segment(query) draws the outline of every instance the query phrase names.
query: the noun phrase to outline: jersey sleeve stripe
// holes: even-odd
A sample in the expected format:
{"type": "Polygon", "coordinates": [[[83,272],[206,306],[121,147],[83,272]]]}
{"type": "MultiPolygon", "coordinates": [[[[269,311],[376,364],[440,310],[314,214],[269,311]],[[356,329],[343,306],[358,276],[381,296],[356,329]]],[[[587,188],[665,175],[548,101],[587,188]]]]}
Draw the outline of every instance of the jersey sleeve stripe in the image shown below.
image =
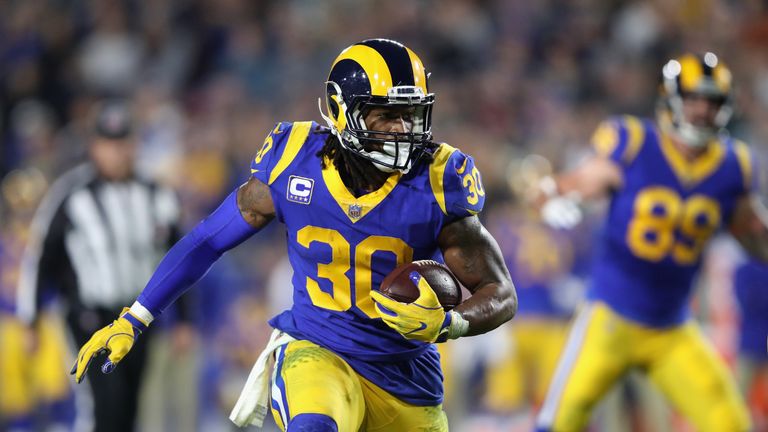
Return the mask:
{"type": "Polygon", "coordinates": [[[628,143],[623,155],[622,156],[623,162],[629,164],[634,160],[638,153],[645,139],[645,130],[642,122],[638,118],[631,116],[624,116],[624,120],[628,133],[628,143]]]}
{"type": "Polygon", "coordinates": [[[448,161],[450,157],[456,149],[444,143],[439,147],[434,156],[434,160],[430,172],[430,184],[437,203],[444,214],[448,214],[446,207],[444,188],[444,176],[448,161]]]}
{"type": "Polygon", "coordinates": [[[288,166],[294,159],[307,138],[312,126],[311,120],[306,122],[298,122],[294,123],[287,141],[286,146],[279,160],[270,174],[268,184],[271,185],[288,166]]]}
{"type": "Polygon", "coordinates": [[[607,121],[600,124],[592,136],[592,145],[598,154],[605,157],[609,157],[616,149],[619,143],[619,134],[616,126],[614,122],[607,121]]]}
{"type": "Polygon", "coordinates": [[[752,183],[752,166],[751,155],[747,145],[743,142],[739,141],[734,141],[734,150],[742,173],[745,190],[751,189],[752,183]]]}

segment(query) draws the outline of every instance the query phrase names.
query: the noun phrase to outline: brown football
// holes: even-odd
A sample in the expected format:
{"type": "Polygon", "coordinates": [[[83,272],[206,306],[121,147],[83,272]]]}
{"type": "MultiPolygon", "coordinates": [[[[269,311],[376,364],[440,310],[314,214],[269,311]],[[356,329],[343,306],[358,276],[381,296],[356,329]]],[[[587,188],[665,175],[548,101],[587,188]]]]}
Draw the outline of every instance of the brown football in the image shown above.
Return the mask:
{"type": "Polygon", "coordinates": [[[401,265],[385,277],[380,286],[381,293],[395,300],[406,303],[411,303],[418,298],[419,292],[417,287],[410,278],[410,273],[416,271],[426,280],[435,292],[445,311],[450,310],[462,302],[462,295],[461,284],[455,276],[445,265],[432,260],[421,260],[401,265]]]}

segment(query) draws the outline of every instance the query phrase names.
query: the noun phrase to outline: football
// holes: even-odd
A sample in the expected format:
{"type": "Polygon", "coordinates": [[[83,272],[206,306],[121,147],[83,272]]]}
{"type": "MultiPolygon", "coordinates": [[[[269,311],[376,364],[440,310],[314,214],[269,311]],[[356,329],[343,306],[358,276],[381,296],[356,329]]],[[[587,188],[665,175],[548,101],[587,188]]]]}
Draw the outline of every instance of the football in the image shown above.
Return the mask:
{"type": "Polygon", "coordinates": [[[418,272],[429,284],[435,292],[445,311],[450,310],[462,302],[462,293],[461,284],[455,276],[445,265],[432,260],[421,260],[401,265],[385,277],[380,286],[381,293],[395,300],[406,303],[411,303],[419,297],[419,290],[409,276],[412,271],[418,272]]]}

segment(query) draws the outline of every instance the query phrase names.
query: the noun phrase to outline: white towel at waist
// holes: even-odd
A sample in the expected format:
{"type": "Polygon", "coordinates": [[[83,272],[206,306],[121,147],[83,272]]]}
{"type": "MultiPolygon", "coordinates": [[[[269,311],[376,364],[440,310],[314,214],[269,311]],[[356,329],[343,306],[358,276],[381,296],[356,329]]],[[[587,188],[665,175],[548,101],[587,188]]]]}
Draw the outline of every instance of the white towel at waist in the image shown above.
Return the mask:
{"type": "Polygon", "coordinates": [[[261,427],[268,411],[269,387],[269,372],[267,367],[270,356],[279,347],[296,339],[276,329],[272,333],[268,343],[257,359],[251,371],[235,406],[230,414],[229,419],[239,427],[250,425],[261,427]]]}

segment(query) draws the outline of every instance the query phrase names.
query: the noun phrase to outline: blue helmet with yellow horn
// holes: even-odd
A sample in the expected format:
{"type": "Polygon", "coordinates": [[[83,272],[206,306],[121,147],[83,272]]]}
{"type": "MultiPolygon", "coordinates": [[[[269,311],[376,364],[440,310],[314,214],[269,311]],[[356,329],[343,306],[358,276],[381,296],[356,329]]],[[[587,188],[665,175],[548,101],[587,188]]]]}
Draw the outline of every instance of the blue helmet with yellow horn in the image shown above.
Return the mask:
{"type": "Polygon", "coordinates": [[[428,91],[428,75],[420,58],[410,49],[398,42],[386,39],[368,39],[344,49],[334,61],[326,83],[326,113],[321,109],[321,114],[344,148],[375,163],[379,169],[386,171],[400,170],[407,171],[420,156],[432,146],[431,114],[435,96],[428,91]],[[411,131],[401,132],[383,132],[368,129],[364,120],[368,110],[374,107],[413,107],[411,131]]]}
{"type": "Polygon", "coordinates": [[[662,84],[660,90],[660,102],[657,116],[661,129],[674,134],[683,142],[692,147],[703,147],[713,139],[726,125],[730,119],[733,109],[733,96],[732,75],[727,66],[711,51],[702,55],[694,54],[686,54],[668,61],[662,68],[662,84]],[[715,103],[719,108],[711,125],[694,125],[685,118],[683,99],[690,96],[704,97],[715,103]]]}

